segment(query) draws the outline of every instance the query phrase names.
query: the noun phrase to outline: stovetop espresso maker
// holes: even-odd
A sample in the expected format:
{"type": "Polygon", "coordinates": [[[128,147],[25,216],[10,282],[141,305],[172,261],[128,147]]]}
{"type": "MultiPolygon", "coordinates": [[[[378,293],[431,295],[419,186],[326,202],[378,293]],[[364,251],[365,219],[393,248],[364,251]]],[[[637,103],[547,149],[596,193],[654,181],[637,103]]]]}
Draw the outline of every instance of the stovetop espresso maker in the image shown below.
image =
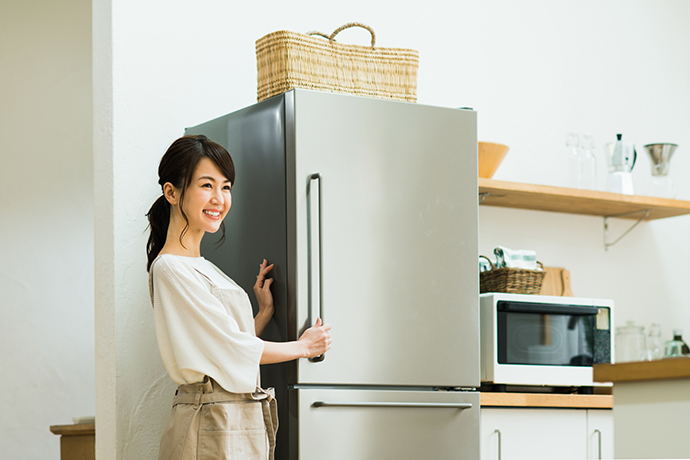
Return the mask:
{"type": "Polygon", "coordinates": [[[622,141],[622,134],[617,134],[617,141],[608,143],[604,147],[607,161],[609,174],[608,183],[608,190],[612,192],[617,193],[632,195],[634,194],[633,182],[631,172],[636,162],[637,154],[633,143],[625,142],[622,141]]]}

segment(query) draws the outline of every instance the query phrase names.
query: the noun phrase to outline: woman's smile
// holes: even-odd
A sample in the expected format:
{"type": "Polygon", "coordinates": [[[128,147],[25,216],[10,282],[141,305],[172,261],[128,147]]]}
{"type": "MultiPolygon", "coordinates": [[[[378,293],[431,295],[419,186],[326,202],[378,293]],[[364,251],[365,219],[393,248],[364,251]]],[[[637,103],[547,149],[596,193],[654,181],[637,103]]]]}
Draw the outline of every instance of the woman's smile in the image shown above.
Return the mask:
{"type": "Polygon", "coordinates": [[[221,211],[222,210],[204,210],[203,212],[211,218],[215,220],[220,219],[221,211]]]}

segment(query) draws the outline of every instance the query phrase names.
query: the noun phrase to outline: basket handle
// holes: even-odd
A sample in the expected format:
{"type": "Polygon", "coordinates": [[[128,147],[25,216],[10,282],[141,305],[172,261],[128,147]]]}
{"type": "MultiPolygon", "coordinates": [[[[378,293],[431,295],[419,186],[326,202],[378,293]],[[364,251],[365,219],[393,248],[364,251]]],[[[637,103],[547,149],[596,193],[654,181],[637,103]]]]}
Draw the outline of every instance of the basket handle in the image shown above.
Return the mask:
{"type": "Polygon", "coordinates": [[[495,268],[494,264],[493,263],[488,257],[481,255],[480,254],[479,258],[483,258],[487,260],[490,264],[491,265],[491,269],[494,270],[495,268]]]}
{"type": "Polygon", "coordinates": [[[318,31],[310,31],[305,34],[307,35],[313,36],[315,35],[320,36],[326,39],[327,39],[331,38],[326,34],[318,31]]]}
{"type": "Polygon", "coordinates": [[[360,27],[365,29],[369,31],[372,37],[371,42],[372,49],[375,45],[375,33],[373,29],[369,26],[362,23],[357,22],[353,22],[342,25],[338,28],[329,36],[321,32],[317,31],[313,31],[307,32],[307,35],[317,35],[327,39],[330,41],[335,41],[335,36],[342,31],[348,28],[356,27],[360,27]]]}
{"type": "Polygon", "coordinates": [[[372,37],[371,43],[372,49],[375,45],[375,34],[373,29],[369,26],[362,23],[356,22],[351,22],[353,23],[348,23],[341,26],[334,31],[329,38],[329,40],[334,41],[336,35],[342,31],[348,28],[356,27],[360,27],[365,29],[369,31],[372,37]]]}

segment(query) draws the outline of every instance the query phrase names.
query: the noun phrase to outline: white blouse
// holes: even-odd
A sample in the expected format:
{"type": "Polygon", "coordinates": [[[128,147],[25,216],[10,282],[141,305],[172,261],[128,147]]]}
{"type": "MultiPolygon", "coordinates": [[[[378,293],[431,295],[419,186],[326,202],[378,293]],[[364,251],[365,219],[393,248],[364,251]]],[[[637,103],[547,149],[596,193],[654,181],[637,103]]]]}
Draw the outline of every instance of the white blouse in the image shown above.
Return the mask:
{"type": "Polygon", "coordinates": [[[225,390],[236,393],[251,393],[258,386],[259,365],[264,346],[263,341],[256,337],[254,319],[250,301],[245,291],[206,259],[163,254],[159,256],[151,265],[149,277],[157,339],[162,359],[171,378],[178,384],[202,382],[205,374],[217,381],[225,390]]]}

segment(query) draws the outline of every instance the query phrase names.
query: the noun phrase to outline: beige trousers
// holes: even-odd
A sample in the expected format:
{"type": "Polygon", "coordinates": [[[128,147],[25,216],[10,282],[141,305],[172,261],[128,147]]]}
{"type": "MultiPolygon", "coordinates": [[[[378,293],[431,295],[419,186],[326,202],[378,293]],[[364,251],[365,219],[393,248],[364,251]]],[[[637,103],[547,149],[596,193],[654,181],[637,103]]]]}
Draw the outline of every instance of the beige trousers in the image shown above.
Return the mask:
{"type": "Polygon", "coordinates": [[[254,393],[238,394],[227,392],[211,379],[203,383],[183,385],[179,386],[173,401],[173,407],[162,437],[159,454],[159,460],[220,460],[228,459],[274,460],[275,437],[278,426],[277,407],[273,389],[264,390],[257,387],[254,393]]]}

